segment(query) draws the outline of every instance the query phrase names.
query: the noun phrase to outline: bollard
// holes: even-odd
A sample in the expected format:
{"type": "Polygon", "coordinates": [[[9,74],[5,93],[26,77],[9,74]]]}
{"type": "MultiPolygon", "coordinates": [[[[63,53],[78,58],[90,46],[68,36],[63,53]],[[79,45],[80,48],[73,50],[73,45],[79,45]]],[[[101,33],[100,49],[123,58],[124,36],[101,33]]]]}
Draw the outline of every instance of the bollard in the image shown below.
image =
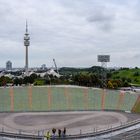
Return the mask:
{"type": "Polygon", "coordinates": [[[95,134],[95,127],[93,131],[94,131],[95,134]]]}
{"type": "Polygon", "coordinates": [[[40,136],[40,131],[38,129],[38,136],[40,136]]]}
{"type": "Polygon", "coordinates": [[[19,134],[21,134],[21,130],[19,130],[19,134]]]}
{"type": "Polygon", "coordinates": [[[95,128],[95,134],[96,132],[96,126],[95,128]]]}
{"type": "Polygon", "coordinates": [[[109,125],[108,124],[107,129],[109,129],[109,125]]]}
{"type": "Polygon", "coordinates": [[[80,136],[82,134],[82,130],[80,128],[80,136]]]}
{"type": "Polygon", "coordinates": [[[96,132],[98,132],[98,127],[96,127],[96,132]]]}
{"type": "Polygon", "coordinates": [[[4,132],[4,128],[2,126],[2,132],[4,132]]]}

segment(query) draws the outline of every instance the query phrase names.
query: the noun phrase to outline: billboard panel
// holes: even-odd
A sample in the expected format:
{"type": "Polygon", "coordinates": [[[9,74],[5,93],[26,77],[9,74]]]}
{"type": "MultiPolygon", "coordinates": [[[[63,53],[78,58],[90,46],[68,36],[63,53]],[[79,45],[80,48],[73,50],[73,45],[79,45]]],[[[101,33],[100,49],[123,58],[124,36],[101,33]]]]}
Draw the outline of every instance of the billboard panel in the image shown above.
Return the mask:
{"type": "Polygon", "coordinates": [[[98,62],[110,62],[110,55],[98,55],[98,62]]]}

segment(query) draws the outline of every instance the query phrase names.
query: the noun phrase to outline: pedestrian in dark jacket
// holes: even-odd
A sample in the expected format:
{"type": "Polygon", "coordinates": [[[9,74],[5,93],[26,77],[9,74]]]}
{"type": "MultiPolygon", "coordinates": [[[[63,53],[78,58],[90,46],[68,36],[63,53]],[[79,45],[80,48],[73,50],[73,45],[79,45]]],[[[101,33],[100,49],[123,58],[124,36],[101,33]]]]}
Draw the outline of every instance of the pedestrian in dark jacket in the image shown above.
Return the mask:
{"type": "Polygon", "coordinates": [[[58,129],[58,136],[61,137],[61,129],[58,129]]]}
{"type": "Polygon", "coordinates": [[[63,133],[63,137],[67,136],[66,135],[66,128],[64,127],[63,133]]]}
{"type": "Polygon", "coordinates": [[[54,127],[52,130],[52,139],[56,139],[55,138],[56,129],[54,127]]]}
{"type": "Polygon", "coordinates": [[[53,127],[52,132],[55,136],[56,131],[55,127],[54,129],[53,127]]]}

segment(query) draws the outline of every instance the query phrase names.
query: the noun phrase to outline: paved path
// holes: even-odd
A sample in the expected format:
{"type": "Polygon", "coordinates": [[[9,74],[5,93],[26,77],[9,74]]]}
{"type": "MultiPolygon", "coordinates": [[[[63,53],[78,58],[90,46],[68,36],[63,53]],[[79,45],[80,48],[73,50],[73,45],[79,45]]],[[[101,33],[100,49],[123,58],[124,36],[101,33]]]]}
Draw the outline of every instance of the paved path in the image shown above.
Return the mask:
{"type": "Polygon", "coordinates": [[[50,132],[52,128],[61,129],[65,127],[67,128],[67,134],[72,135],[74,134],[87,133],[95,131],[95,129],[102,130],[111,127],[119,126],[121,123],[125,123],[136,119],[139,118],[139,115],[115,112],[95,111],[76,111],[74,112],[35,112],[15,113],[0,113],[0,129],[4,128],[5,131],[12,132],[18,132],[20,129],[22,133],[28,133],[37,134],[39,130],[42,133],[44,129],[45,131],[50,130],[50,132]]]}

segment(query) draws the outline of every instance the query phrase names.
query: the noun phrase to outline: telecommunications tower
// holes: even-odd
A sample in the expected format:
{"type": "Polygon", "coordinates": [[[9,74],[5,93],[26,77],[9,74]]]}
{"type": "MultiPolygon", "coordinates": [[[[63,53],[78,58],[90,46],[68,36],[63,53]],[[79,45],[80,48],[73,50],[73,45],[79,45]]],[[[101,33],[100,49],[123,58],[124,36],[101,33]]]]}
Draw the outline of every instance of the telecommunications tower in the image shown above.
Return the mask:
{"type": "Polygon", "coordinates": [[[106,82],[107,78],[107,71],[106,73],[107,67],[107,62],[110,62],[110,55],[98,55],[98,62],[101,62],[102,71],[101,75],[102,79],[101,77],[102,83],[102,87],[105,88],[106,88],[106,84],[107,80],[106,82]]]}
{"type": "Polygon", "coordinates": [[[29,73],[28,70],[28,47],[30,44],[30,38],[28,32],[28,25],[26,20],[26,30],[24,38],[25,54],[25,74],[27,77],[29,73]]]}

